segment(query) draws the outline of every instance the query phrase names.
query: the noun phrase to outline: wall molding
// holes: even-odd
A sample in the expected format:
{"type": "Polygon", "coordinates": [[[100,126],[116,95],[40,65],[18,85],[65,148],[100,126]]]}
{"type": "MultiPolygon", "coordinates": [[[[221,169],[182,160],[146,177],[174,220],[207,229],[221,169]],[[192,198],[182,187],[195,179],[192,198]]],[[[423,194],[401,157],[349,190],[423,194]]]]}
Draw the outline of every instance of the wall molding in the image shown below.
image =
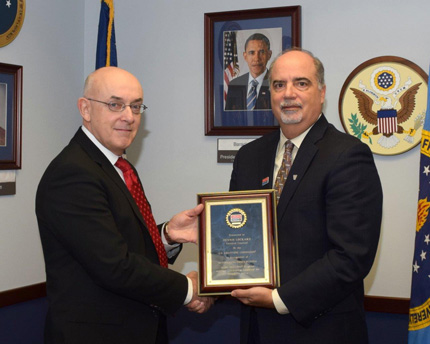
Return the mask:
{"type": "Polygon", "coordinates": [[[364,301],[364,307],[366,311],[375,312],[387,313],[404,314],[409,314],[409,309],[410,299],[408,298],[383,297],[376,296],[365,296],[364,301]]]}
{"type": "MultiPolygon", "coordinates": [[[[409,314],[409,305],[410,299],[408,298],[382,297],[378,296],[365,296],[364,301],[365,311],[386,313],[405,314],[409,314]]],[[[18,303],[24,302],[43,297],[46,297],[46,282],[40,283],[0,292],[0,307],[9,306],[18,303]]]]}
{"type": "Polygon", "coordinates": [[[18,303],[24,302],[43,297],[46,297],[46,282],[35,284],[18,288],[0,292],[0,308],[3,307],[12,305],[18,303]]]}

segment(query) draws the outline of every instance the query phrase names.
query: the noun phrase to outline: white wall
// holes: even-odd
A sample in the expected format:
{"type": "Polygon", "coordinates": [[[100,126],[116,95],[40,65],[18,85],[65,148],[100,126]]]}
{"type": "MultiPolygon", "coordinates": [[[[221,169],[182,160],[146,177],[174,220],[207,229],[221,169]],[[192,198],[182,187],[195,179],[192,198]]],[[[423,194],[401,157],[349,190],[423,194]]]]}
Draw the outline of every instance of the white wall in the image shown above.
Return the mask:
{"type": "MultiPolygon", "coordinates": [[[[268,0],[263,3],[257,0],[179,1],[160,0],[134,3],[132,9],[129,3],[116,1],[116,28],[119,65],[131,70],[143,81],[146,103],[150,108],[145,115],[144,128],[147,135],[129,150],[143,179],[158,221],[166,219],[173,213],[196,204],[196,193],[228,190],[231,165],[216,163],[216,137],[204,137],[204,50],[203,13],[211,12],[294,5],[302,5],[302,46],[314,52],[326,66],[327,98],[325,112],[330,121],[340,129],[342,128],[338,112],[338,99],[343,83],[351,71],[364,61],[381,55],[395,55],[411,60],[427,71],[430,60],[430,46],[421,41],[430,35],[427,14],[430,10],[430,4],[427,0],[415,1],[413,6],[402,1],[362,1],[358,3],[346,3],[340,0],[325,1],[307,0],[292,2],[268,0]]],[[[367,293],[374,295],[401,297],[409,297],[412,255],[416,213],[418,182],[419,148],[415,147],[412,151],[394,157],[374,156],[383,182],[385,198],[382,238],[375,267],[366,282],[367,293]]],[[[187,249],[181,258],[177,268],[184,271],[196,268],[196,263],[197,249],[187,249]]],[[[92,67],[93,51],[88,50],[85,61],[92,67]]]]}
{"type": "MultiPolygon", "coordinates": [[[[146,103],[150,108],[145,115],[141,132],[128,154],[138,169],[158,222],[168,219],[172,214],[195,205],[197,193],[227,190],[232,165],[216,163],[216,137],[204,137],[204,50],[203,13],[210,12],[297,5],[302,5],[302,46],[314,52],[325,63],[327,90],[325,114],[336,127],[342,128],[338,112],[338,99],[342,85],[352,70],[368,59],[384,55],[400,56],[414,62],[427,72],[430,59],[430,47],[427,43],[430,32],[427,15],[430,11],[429,0],[416,0],[411,4],[398,0],[364,0],[360,2],[302,0],[295,2],[246,0],[198,0],[176,1],[169,0],[121,1],[115,2],[115,19],[119,67],[131,70],[143,83],[146,103]]],[[[11,45],[0,49],[0,62],[24,64],[23,153],[23,169],[17,173],[17,195],[0,197],[0,291],[44,281],[43,262],[34,213],[34,196],[38,181],[46,165],[71,137],[79,123],[75,102],[80,93],[84,76],[94,69],[96,37],[100,4],[99,0],[66,2],[48,0],[41,3],[28,2],[25,22],[21,33],[11,45]]],[[[409,297],[418,185],[419,147],[399,156],[375,156],[383,185],[385,198],[382,236],[375,266],[366,281],[367,294],[380,296],[409,297]]],[[[197,249],[189,245],[183,252],[174,268],[186,272],[197,267],[197,249]]]]}
{"type": "Polygon", "coordinates": [[[12,43],[0,49],[0,62],[23,65],[22,149],[22,169],[16,171],[16,196],[0,196],[0,291],[41,282],[45,280],[44,264],[34,209],[34,200],[37,186],[43,172],[50,161],[69,140],[80,123],[76,109],[76,101],[82,87],[84,55],[83,51],[84,41],[84,0],[67,1],[46,0],[42,1],[26,1],[26,12],[23,26],[19,35],[12,43]]]}

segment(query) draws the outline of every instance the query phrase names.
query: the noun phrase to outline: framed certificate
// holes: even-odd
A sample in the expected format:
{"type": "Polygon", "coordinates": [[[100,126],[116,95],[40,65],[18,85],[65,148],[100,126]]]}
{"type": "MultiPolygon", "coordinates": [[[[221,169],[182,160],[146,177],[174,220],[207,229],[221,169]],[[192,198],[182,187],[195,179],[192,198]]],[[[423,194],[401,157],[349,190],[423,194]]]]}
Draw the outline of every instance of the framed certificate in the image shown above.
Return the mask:
{"type": "Polygon", "coordinates": [[[203,203],[205,208],[200,217],[199,236],[199,295],[227,295],[233,290],[261,286],[275,289],[279,283],[276,207],[275,190],[254,190],[253,191],[214,193],[198,194],[198,203],[203,203]]]}

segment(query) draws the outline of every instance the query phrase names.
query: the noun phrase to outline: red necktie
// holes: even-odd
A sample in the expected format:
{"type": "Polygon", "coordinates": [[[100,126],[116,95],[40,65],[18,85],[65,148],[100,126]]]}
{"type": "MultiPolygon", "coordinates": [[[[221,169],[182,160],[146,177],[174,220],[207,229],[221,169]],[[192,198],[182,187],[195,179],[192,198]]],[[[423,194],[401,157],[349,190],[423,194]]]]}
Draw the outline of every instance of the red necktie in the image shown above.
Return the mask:
{"type": "Polygon", "coordinates": [[[134,171],[129,163],[124,159],[120,157],[115,164],[123,173],[124,179],[128,189],[135,201],[141,213],[148,228],[148,230],[151,236],[157,252],[161,266],[166,267],[168,266],[167,255],[159,232],[152,213],[140,183],[134,171]]]}

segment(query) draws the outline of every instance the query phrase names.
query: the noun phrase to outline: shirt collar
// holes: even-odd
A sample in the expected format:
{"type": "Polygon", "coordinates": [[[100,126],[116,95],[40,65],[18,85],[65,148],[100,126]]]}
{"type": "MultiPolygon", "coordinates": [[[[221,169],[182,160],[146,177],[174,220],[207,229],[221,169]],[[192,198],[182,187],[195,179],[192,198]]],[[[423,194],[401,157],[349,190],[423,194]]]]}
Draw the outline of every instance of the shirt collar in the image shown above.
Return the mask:
{"type": "MultiPolygon", "coordinates": [[[[265,71],[256,78],[255,79],[258,83],[259,86],[262,85],[262,84],[267,72],[267,68],[265,71]]],[[[254,79],[251,74],[252,73],[249,73],[248,84],[249,86],[251,82],[253,79],[254,81],[254,79]]]]}
{"type": "Polygon", "coordinates": [[[86,127],[82,125],[81,127],[83,131],[94,144],[95,144],[111,163],[113,165],[115,164],[119,157],[115,154],[109,150],[99,142],[96,138],[86,127]]]}
{"type": "MultiPolygon", "coordinates": [[[[306,130],[301,134],[298,136],[292,139],[287,139],[283,133],[281,129],[280,130],[280,138],[278,146],[278,150],[281,147],[283,147],[286,141],[289,140],[293,143],[296,148],[299,149],[303,141],[308,133],[314,125],[316,122],[313,124],[306,130]]],[[[322,114],[320,114],[318,118],[319,119],[320,118],[322,114]]]]}

